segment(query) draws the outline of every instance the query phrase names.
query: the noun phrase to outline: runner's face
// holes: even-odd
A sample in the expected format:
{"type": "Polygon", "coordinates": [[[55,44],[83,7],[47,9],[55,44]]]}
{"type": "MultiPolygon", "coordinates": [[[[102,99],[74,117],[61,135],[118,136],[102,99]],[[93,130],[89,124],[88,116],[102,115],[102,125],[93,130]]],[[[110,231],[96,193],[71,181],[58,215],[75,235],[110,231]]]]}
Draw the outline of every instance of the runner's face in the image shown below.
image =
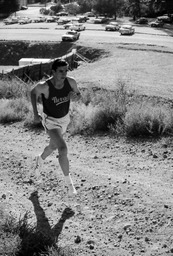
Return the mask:
{"type": "Polygon", "coordinates": [[[55,70],[54,74],[57,80],[59,80],[63,81],[66,77],[68,69],[68,67],[66,66],[61,66],[63,67],[58,67],[56,71],[55,70]]]}

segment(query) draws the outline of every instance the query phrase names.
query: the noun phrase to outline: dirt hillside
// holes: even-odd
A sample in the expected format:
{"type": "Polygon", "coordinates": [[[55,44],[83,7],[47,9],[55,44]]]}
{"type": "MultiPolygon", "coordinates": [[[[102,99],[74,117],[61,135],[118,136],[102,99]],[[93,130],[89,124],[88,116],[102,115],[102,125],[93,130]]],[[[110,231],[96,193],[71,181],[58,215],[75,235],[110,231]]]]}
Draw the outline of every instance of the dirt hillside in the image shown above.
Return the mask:
{"type": "Polygon", "coordinates": [[[69,149],[70,168],[78,193],[77,197],[73,199],[68,199],[64,180],[55,153],[47,159],[42,170],[42,184],[37,183],[34,173],[34,158],[46,145],[48,139],[44,131],[33,132],[22,128],[21,124],[13,124],[6,126],[1,126],[0,132],[1,140],[1,149],[0,178],[1,182],[0,193],[0,203],[3,208],[17,217],[28,211],[32,221],[36,223],[38,229],[49,234],[54,231],[54,237],[59,240],[58,245],[67,248],[71,248],[72,255],[120,256],[131,255],[142,256],[173,255],[173,211],[172,207],[173,201],[173,190],[172,181],[173,177],[172,152],[172,141],[162,140],[158,142],[148,141],[139,142],[121,140],[104,135],[89,137],[77,136],[73,137],[68,133],[66,137],[69,149]]]}

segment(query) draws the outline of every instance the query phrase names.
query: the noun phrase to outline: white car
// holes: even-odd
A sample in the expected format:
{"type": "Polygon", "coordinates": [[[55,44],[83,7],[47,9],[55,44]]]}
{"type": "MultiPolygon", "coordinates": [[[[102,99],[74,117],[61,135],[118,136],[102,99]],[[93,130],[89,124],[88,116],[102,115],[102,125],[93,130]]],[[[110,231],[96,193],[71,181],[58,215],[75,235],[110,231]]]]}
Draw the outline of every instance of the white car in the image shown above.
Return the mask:
{"type": "Polygon", "coordinates": [[[105,26],[105,31],[118,31],[120,27],[120,25],[116,22],[111,22],[105,26]]]}
{"type": "Polygon", "coordinates": [[[63,25],[64,30],[65,29],[68,29],[75,24],[71,23],[73,22],[69,22],[63,25]]]}
{"type": "Polygon", "coordinates": [[[56,16],[50,16],[48,17],[47,17],[46,21],[47,23],[56,22],[59,18],[56,16]]]}
{"type": "Polygon", "coordinates": [[[22,17],[22,18],[18,20],[18,24],[22,25],[25,24],[31,23],[33,21],[28,17],[22,17]]]}
{"type": "Polygon", "coordinates": [[[68,23],[71,22],[71,19],[67,18],[61,18],[57,20],[57,24],[59,25],[63,25],[68,23]]]}
{"type": "Polygon", "coordinates": [[[148,24],[152,27],[163,27],[164,26],[164,22],[162,21],[156,20],[151,22],[148,24]]]}
{"type": "Polygon", "coordinates": [[[62,41],[75,41],[79,39],[80,35],[80,33],[76,31],[70,31],[72,30],[68,31],[67,30],[66,34],[62,35],[62,41]]]}
{"type": "Polygon", "coordinates": [[[119,30],[120,34],[123,35],[133,35],[135,32],[135,30],[133,26],[131,25],[122,25],[119,30]]]}
{"type": "Polygon", "coordinates": [[[46,17],[42,16],[38,16],[40,17],[37,17],[33,19],[32,20],[33,23],[37,23],[44,22],[46,21],[46,17]]]}
{"type": "Polygon", "coordinates": [[[3,20],[3,21],[5,25],[14,24],[18,23],[18,21],[20,17],[12,17],[8,18],[3,20]]]}
{"type": "Polygon", "coordinates": [[[80,31],[84,31],[85,30],[85,26],[84,25],[79,23],[80,24],[74,24],[68,28],[71,30],[80,31]]]}

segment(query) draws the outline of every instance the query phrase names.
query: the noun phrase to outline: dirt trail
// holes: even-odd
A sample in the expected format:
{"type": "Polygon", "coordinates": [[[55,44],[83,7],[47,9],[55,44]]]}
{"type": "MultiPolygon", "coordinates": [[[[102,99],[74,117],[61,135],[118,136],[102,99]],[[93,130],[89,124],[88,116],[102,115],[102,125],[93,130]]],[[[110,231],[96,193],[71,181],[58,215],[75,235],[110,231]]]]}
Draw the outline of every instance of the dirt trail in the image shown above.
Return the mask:
{"type": "Polygon", "coordinates": [[[157,142],[129,142],[102,135],[93,137],[75,136],[66,135],[69,151],[69,156],[72,175],[79,195],[73,200],[67,198],[64,180],[55,155],[50,156],[45,162],[42,174],[43,179],[42,184],[38,184],[35,179],[33,169],[34,157],[41,151],[48,141],[46,134],[42,131],[35,132],[22,128],[20,124],[12,124],[7,126],[1,126],[0,132],[1,140],[1,155],[0,178],[1,182],[0,193],[0,204],[18,217],[28,211],[32,220],[45,232],[54,232],[56,238],[59,238],[59,245],[72,248],[75,255],[101,255],[105,256],[126,255],[155,255],[173,255],[173,231],[172,202],[173,188],[172,184],[173,174],[172,163],[173,155],[171,142],[167,143],[163,141],[157,142]],[[63,223],[59,222],[62,216],[66,216],[63,223]],[[69,206],[73,210],[69,213],[69,206]],[[37,191],[38,196],[32,192],[37,191]]]}

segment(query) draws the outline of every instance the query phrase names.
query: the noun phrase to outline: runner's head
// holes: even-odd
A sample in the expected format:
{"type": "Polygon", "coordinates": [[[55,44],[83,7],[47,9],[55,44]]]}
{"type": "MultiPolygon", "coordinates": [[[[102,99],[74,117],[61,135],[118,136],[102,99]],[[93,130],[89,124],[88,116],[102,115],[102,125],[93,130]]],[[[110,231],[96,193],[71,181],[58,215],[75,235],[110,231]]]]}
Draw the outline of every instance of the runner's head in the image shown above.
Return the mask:
{"type": "Polygon", "coordinates": [[[68,64],[65,60],[61,59],[57,59],[53,62],[52,67],[52,71],[55,71],[56,73],[57,68],[62,67],[68,67],[68,64]]]}
{"type": "Polygon", "coordinates": [[[57,61],[56,59],[52,65],[52,73],[54,77],[57,81],[62,81],[60,82],[64,81],[65,77],[66,79],[68,68],[68,64],[65,60],[59,59],[57,59],[57,61]]]}

